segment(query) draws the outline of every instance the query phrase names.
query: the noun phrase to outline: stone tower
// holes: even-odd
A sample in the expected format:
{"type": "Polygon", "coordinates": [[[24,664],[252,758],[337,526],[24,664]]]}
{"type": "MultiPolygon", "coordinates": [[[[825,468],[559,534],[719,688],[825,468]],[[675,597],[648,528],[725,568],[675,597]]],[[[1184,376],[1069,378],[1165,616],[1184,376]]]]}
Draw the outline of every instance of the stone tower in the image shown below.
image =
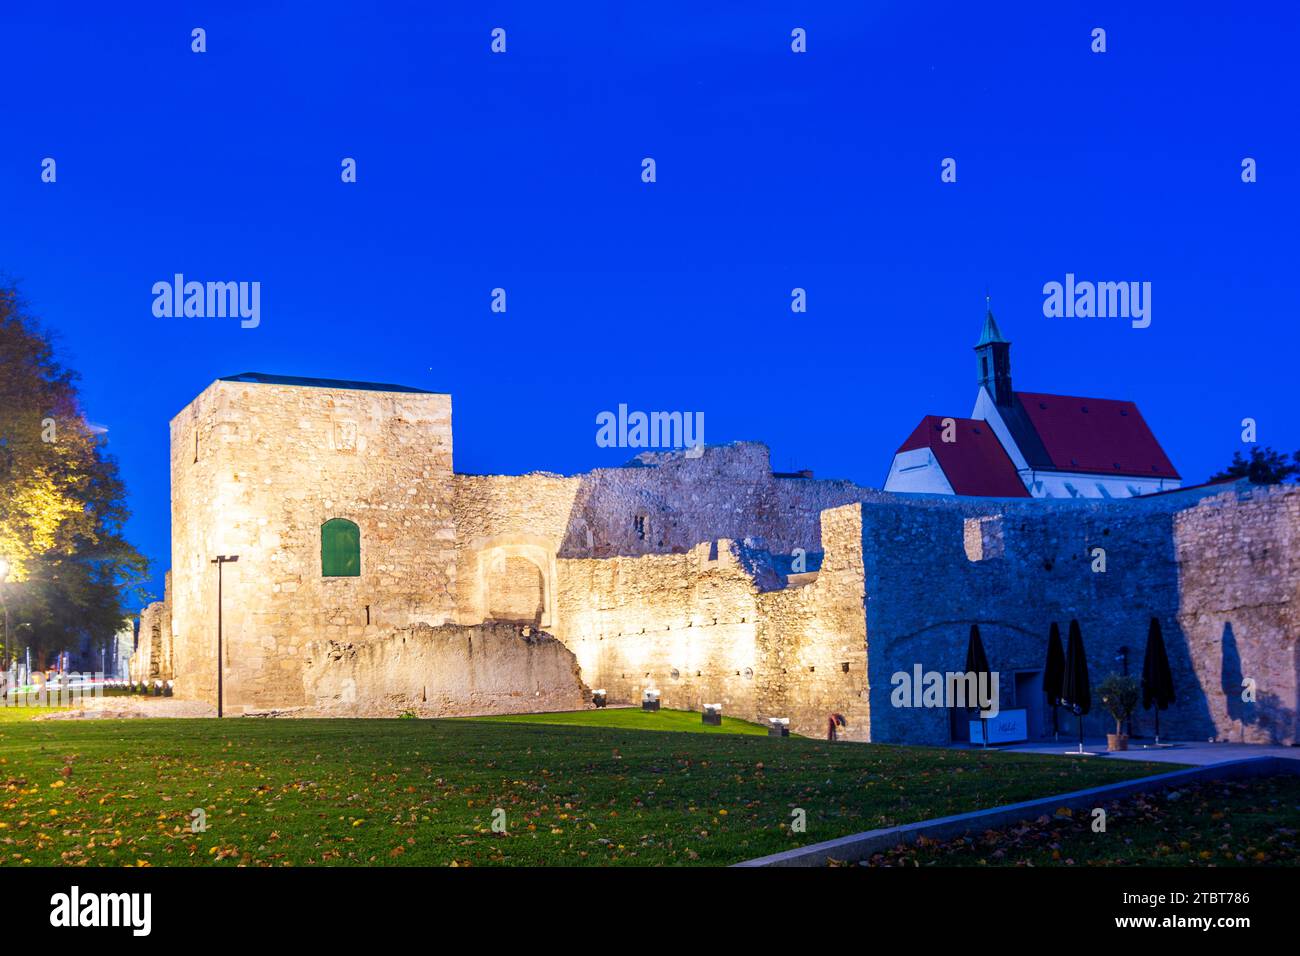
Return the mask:
{"type": "Polygon", "coordinates": [[[392,385],[248,374],[215,381],[171,421],[173,635],[178,697],[216,701],[217,555],[238,555],[223,571],[224,685],[227,711],[300,702],[302,649],[308,641],[324,638],[350,639],[419,622],[438,625],[454,619],[455,546],[450,396],[392,385]],[[339,572],[339,549],[354,549],[344,574],[339,572]]]}

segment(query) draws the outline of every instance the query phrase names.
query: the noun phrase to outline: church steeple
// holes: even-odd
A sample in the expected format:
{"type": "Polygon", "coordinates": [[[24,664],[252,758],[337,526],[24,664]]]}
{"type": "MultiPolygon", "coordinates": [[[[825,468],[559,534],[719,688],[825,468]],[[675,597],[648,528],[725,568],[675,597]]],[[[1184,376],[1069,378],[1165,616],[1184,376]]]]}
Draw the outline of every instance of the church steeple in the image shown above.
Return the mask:
{"type": "Polygon", "coordinates": [[[1010,406],[1013,400],[1009,352],[1010,344],[1002,335],[991,311],[991,304],[986,296],[986,315],[981,335],[975,347],[977,355],[978,383],[980,387],[985,388],[997,406],[1010,406]]]}

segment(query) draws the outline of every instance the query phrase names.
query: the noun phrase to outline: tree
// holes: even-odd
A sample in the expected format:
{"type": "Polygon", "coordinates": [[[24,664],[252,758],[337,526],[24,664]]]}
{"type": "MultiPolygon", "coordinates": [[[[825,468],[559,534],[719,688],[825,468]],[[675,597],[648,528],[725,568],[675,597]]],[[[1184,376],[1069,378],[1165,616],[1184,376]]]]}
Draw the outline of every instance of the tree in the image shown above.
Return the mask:
{"type": "Polygon", "coordinates": [[[1097,687],[1104,708],[1116,723],[1116,735],[1123,734],[1123,725],[1131,716],[1138,702],[1140,695],[1139,683],[1135,677],[1110,674],[1097,687]]]}
{"type": "Polygon", "coordinates": [[[34,664],[44,665],[47,654],[89,642],[101,645],[121,629],[128,599],[144,597],[139,591],[147,571],[147,562],[122,536],[126,518],[125,491],[115,460],[106,452],[106,439],[87,424],[81,412],[74,372],[57,363],[51,339],[29,312],[13,286],[0,287],[0,557],[9,562],[8,578],[2,586],[13,631],[8,637],[11,650],[30,645],[34,664]]]}
{"type": "Polygon", "coordinates": [[[1234,453],[1232,462],[1228,468],[1211,476],[1210,482],[1247,477],[1253,484],[1277,484],[1300,475],[1300,451],[1293,453],[1289,462],[1285,453],[1278,452],[1269,447],[1251,447],[1249,460],[1243,457],[1239,450],[1234,453]]]}

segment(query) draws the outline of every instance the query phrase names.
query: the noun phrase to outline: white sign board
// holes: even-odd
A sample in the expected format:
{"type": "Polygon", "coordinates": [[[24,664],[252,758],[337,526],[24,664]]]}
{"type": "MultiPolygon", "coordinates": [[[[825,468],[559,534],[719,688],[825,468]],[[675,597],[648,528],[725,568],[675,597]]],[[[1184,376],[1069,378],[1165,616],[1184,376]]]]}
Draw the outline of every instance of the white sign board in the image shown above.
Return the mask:
{"type": "Polygon", "coordinates": [[[1028,737],[1027,730],[1027,711],[1022,709],[1000,711],[997,717],[984,720],[985,727],[982,733],[980,720],[969,720],[970,743],[975,744],[983,743],[985,737],[981,734],[986,731],[988,743],[1004,743],[1026,741],[1028,737]]]}

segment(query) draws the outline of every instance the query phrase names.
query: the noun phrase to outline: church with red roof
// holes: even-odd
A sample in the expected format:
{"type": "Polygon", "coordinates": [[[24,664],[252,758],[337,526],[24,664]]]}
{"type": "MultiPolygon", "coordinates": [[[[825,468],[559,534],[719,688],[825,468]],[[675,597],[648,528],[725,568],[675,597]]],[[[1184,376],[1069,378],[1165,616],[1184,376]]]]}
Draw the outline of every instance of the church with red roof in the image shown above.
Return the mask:
{"type": "Polygon", "coordinates": [[[1125,498],[1180,488],[1181,479],[1134,402],[1015,391],[1011,383],[1010,342],[1003,337],[989,309],[976,347],[978,392],[970,418],[926,416],[896,451],[884,489],[889,491],[994,497],[1125,498]]]}

